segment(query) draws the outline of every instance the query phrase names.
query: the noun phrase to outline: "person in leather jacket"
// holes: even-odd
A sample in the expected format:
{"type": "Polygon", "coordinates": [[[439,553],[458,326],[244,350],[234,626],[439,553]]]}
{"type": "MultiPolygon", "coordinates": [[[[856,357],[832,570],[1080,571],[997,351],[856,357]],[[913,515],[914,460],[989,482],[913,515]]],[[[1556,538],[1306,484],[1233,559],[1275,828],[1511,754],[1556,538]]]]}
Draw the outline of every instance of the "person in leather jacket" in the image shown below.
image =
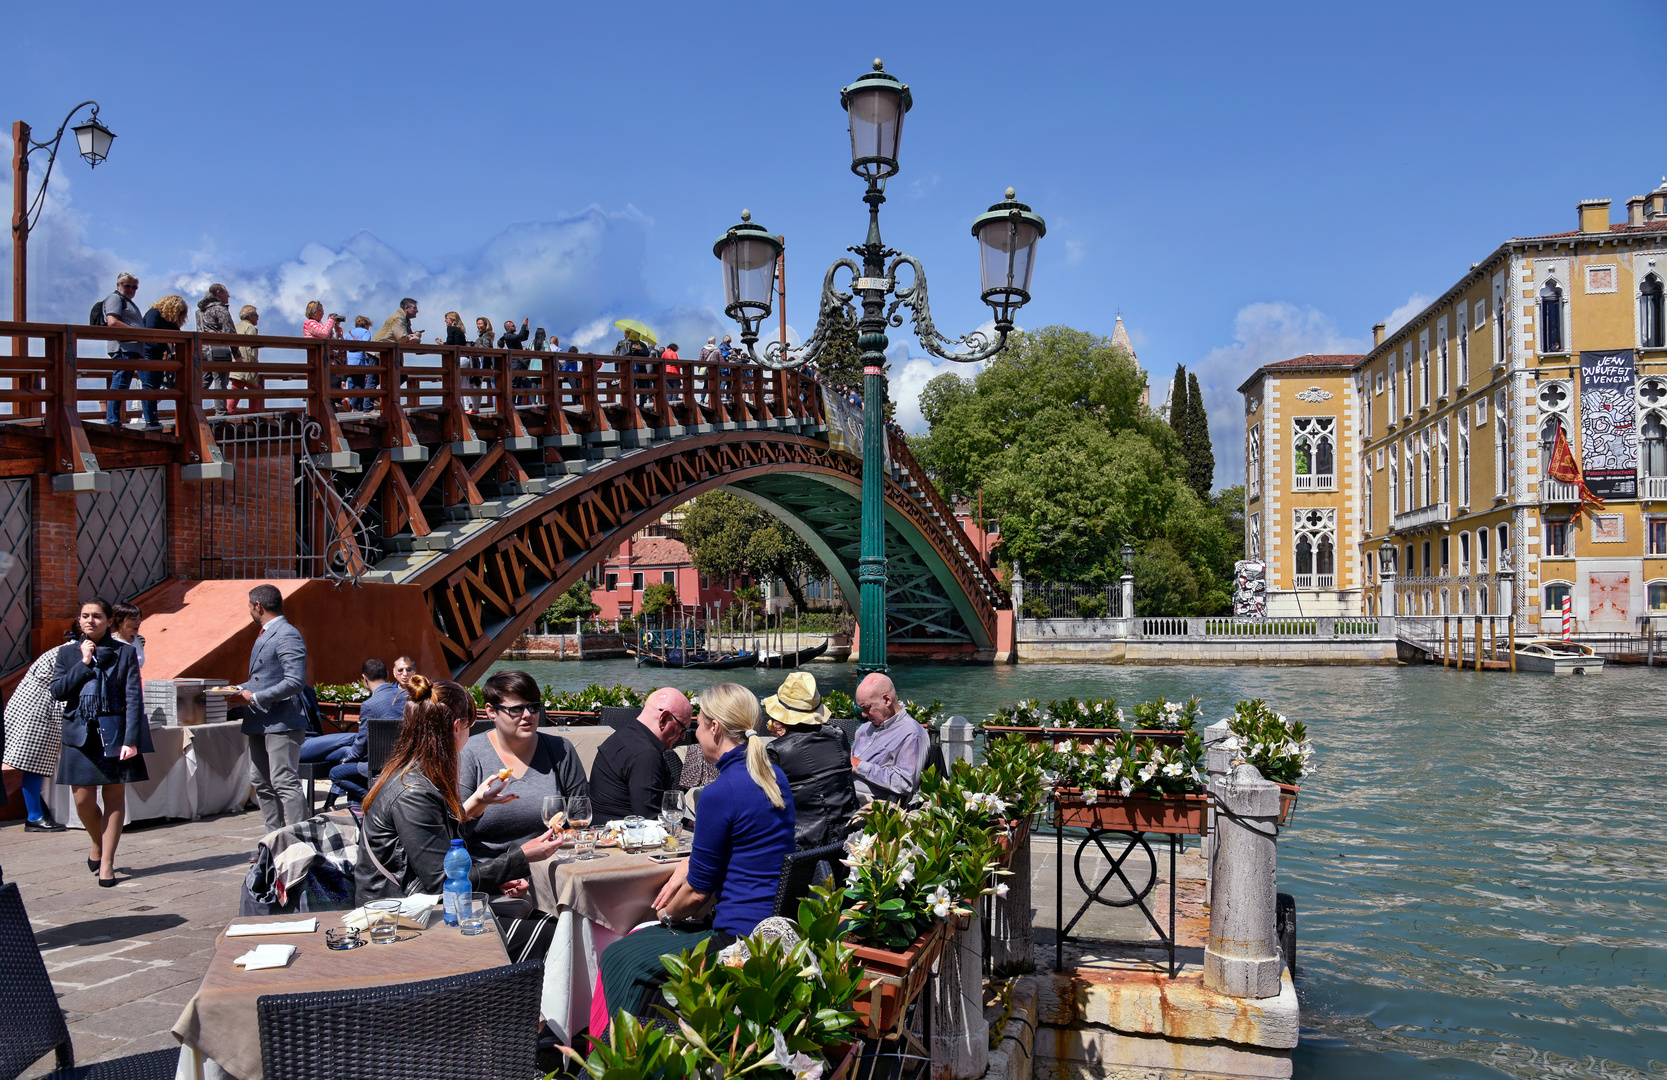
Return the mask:
{"type": "Polygon", "coordinates": [[[789,673],[776,694],[761,703],[770,720],[770,730],[777,736],[768,749],[771,758],[787,775],[796,810],[795,849],[802,850],[843,840],[859,807],[850,763],[851,745],[843,730],[829,722],[829,713],[820,696],[814,676],[801,670],[789,673]]]}

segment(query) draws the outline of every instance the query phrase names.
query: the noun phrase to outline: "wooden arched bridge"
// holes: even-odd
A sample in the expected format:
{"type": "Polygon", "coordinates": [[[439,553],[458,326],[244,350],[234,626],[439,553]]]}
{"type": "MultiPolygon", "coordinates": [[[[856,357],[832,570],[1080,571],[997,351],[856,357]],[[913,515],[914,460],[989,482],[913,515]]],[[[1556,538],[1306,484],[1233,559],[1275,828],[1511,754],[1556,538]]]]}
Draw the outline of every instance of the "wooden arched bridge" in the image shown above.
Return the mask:
{"type": "MultiPolygon", "coordinates": [[[[566,588],[607,557],[624,539],[701,492],[722,487],[779,516],[811,545],[848,598],[857,601],[862,433],[860,410],[809,377],[738,363],[701,367],[690,361],[262,336],[256,360],[223,351],[251,343],[241,336],[0,322],[14,348],[0,363],[0,550],[22,551],[26,596],[15,570],[0,580],[0,601],[22,606],[0,631],[0,672],[13,671],[67,626],[82,595],[128,596],[196,581],[310,578],[354,585],[332,592],[341,631],[421,600],[445,664],[458,678],[475,678],[566,588]],[[160,429],[103,423],[114,370],[154,372],[164,386],[120,393],[124,421],[137,421],[131,402],[158,402],[160,429]],[[150,360],[111,358],[106,347],[116,337],[152,346],[150,360]],[[204,380],[254,374],[261,385],[205,390],[204,380]],[[347,345],[365,349],[367,364],[348,364],[347,345]],[[230,416],[213,413],[235,393],[230,416]]],[[[886,480],[889,650],[895,655],[990,655],[1007,600],[985,562],[894,432],[886,480]]]]}

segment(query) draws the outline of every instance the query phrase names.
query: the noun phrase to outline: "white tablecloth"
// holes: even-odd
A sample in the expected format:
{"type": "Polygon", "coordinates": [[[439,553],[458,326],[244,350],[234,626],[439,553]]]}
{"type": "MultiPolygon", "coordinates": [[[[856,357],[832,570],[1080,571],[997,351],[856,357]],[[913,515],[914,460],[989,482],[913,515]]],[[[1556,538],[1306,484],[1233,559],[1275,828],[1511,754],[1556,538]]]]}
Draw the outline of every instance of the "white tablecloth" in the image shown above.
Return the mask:
{"type": "MultiPolygon", "coordinates": [[[[238,721],[204,725],[153,728],[151,733],[156,752],[144,756],[150,780],[127,786],[125,824],[156,819],[195,819],[245,807],[251,796],[252,772],[246,737],[241,734],[238,721]]],[[[73,826],[79,821],[74,809],[71,787],[52,783],[48,799],[54,819],[73,826]]]]}
{"type": "Polygon", "coordinates": [[[573,1033],[588,1028],[595,984],[598,976],[600,954],[621,936],[607,927],[583,917],[564,907],[559,913],[556,935],[545,961],[545,974],[541,1003],[541,1015],[561,1043],[571,1046],[573,1033]]]}

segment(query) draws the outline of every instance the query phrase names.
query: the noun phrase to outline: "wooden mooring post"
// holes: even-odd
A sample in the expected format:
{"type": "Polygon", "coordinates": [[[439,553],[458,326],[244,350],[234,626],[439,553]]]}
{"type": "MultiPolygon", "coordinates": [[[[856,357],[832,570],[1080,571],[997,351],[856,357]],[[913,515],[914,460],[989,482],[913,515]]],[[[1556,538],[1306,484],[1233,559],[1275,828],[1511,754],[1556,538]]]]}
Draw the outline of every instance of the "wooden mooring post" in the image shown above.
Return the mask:
{"type": "Polygon", "coordinates": [[[1482,616],[1478,614],[1475,618],[1475,650],[1476,654],[1475,669],[1478,673],[1483,670],[1483,625],[1482,616]]]}
{"type": "Polygon", "coordinates": [[[1450,643],[1451,633],[1450,621],[1448,617],[1443,615],[1443,630],[1442,663],[1444,669],[1449,666],[1449,656],[1451,647],[1450,643]]]}

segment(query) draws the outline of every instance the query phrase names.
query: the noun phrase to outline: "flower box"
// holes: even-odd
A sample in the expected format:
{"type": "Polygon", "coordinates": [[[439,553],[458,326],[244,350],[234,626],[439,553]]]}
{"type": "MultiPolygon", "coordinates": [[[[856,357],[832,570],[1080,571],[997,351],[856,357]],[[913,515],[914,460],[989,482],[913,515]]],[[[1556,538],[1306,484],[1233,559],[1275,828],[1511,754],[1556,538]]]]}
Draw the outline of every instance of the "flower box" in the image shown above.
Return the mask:
{"type": "Polygon", "coordinates": [[[345,733],[356,730],[359,720],[360,703],[337,703],[320,701],[318,705],[321,729],[324,734],[345,733]]]}
{"type": "Polygon", "coordinates": [[[1014,851],[1024,844],[1029,843],[1030,829],[1030,821],[1028,817],[1015,820],[1005,820],[1001,821],[1002,831],[995,837],[1000,853],[997,864],[999,869],[1006,869],[1010,865],[1014,851]]]}
{"type": "Polygon", "coordinates": [[[1141,795],[1123,796],[1102,791],[1093,804],[1088,804],[1079,788],[1062,788],[1055,791],[1057,811],[1063,826],[1118,831],[1202,836],[1207,834],[1209,797],[1202,793],[1157,796],[1141,795]]]}
{"type": "Polygon", "coordinates": [[[546,710],[545,716],[555,725],[578,726],[598,725],[600,713],[592,711],[572,710],[546,710]]]}
{"type": "Polygon", "coordinates": [[[837,1062],[832,1072],[826,1076],[826,1080],[846,1080],[854,1074],[859,1061],[861,1046],[860,1041],[847,1044],[835,1045],[824,1048],[830,1062],[837,1062]]]}
{"type": "Polygon", "coordinates": [[[1300,786],[1280,783],[1280,806],[1277,824],[1282,827],[1287,825],[1294,812],[1300,793],[1300,786]]]}
{"type": "MultiPolygon", "coordinates": [[[[1126,733],[1121,728],[1019,727],[1011,726],[985,725],[981,728],[987,738],[996,738],[1015,733],[1030,742],[1047,741],[1105,739],[1118,737],[1126,733]]],[[[1180,742],[1184,735],[1184,731],[1160,729],[1136,729],[1128,733],[1137,738],[1163,742],[1180,742]]]]}
{"type": "Polygon", "coordinates": [[[847,940],[864,972],[857,996],[850,1007],[864,1020],[858,1029],[867,1039],[878,1039],[893,1031],[907,1007],[920,993],[944,944],[947,928],[945,920],[938,920],[905,950],[896,952],[847,940]]]}

